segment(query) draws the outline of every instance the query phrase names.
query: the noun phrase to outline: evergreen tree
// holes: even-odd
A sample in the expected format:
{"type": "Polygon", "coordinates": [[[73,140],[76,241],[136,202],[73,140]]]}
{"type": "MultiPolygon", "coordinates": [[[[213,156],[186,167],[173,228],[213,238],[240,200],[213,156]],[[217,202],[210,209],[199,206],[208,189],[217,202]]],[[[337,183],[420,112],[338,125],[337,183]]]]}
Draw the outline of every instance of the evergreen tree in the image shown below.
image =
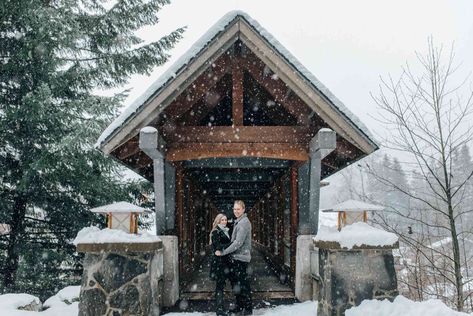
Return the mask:
{"type": "Polygon", "coordinates": [[[74,247],[69,244],[80,228],[100,221],[88,211],[92,207],[129,197],[128,185],[119,181],[118,165],[92,148],[95,140],[115,116],[117,107],[123,99],[123,94],[107,97],[94,95],[93,90],[120,87],[134,74],[148,74],[153,68],[166,62],[169,56],[167,52],[181,37],[183,29],[178,29],[152,43],[145,43],[133,33],[143,26],[157,24],[157,13],[169,0],[120,0],[109,2],[98,0],[3,0],[0,5],[0,131],[0,223],[9,224],[9,233],[0,236],[0,262],[3,292],[24,291],[45,296],[40,290],[53,291],[53,285],[59,286],[77,274],[79,268],[74,247]]]}

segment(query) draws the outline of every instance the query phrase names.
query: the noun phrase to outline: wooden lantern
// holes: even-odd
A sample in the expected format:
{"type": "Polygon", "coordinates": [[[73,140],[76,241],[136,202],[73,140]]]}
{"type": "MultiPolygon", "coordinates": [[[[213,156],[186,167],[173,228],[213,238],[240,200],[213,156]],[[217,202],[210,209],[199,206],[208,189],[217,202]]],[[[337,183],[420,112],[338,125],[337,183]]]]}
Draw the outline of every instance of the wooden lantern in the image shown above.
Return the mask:
{"type": "Polygon", "coordinates": [[[138,232],[138,214],[143,213],[148,210],[126,202],[119,202],[117,203],[111,204],[91,209],[91,212],[103,214],[107,216],[107,228],[121,230],[128,233],[137,234],[138,232]]]}
{"type": "Polygon", "coordinates": [[[352,224],[356,222],[367,222],[367,211],[380,211],[384,210],[384,207],[376,205],[366,203],[361,201],[353,200],[348,200],[329,208],[321,210],[323,212],[337,212],[338,214],[337,227],[339,231],[344,227],[348,225],[352,224]]]}

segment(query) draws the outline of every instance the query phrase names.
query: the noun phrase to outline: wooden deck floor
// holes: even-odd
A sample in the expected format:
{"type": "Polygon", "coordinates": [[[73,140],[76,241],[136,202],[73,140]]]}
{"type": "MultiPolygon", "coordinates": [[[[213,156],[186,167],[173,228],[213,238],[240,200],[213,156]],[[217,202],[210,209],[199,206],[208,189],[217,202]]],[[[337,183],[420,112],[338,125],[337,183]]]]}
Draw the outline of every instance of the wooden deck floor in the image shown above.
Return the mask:
{"type": "MultiPolygon", "coordinates": [[[[281,284],[279,276],[275,275],[264,259],[263,255],[253,248],[252,253],[252,258],[249,267],[251,278],[251,286],[254,299],[290,299],[294,298],[294,294],[289,285],[281,284]]],[[[181,299],[194,300],[199,300],[214,299],[215,282],[209,278],[209,256],[205,256],[208,258],[202,262],[196,270],[191,279],[187,280],[182,280],[183,288],[181,292],[181,299]]],[[[230,282],[228,280],[225,292],[225,297],[229,299],[233,297],[231,290],[230,282]]]]}

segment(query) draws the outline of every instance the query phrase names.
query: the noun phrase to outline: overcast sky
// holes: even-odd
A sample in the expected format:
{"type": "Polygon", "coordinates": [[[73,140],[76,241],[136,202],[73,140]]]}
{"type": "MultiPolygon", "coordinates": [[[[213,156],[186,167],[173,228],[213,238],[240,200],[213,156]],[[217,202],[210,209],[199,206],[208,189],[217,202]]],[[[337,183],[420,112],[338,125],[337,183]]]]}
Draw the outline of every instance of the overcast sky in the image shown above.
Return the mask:
{"type": "Polygon", "coordinates": [[[370,116],[376,113],[376,106],[370,96],[370,92],[376,93],[380,82],[380,76],[392,75],[396,78],[405,62],[415,63],[415,52],[425,52],[428,38],[431,34],[438,45],[443,44],[448,48],[454,43],[458,63],[462,62],[461,70],[465,75],[473,71],[473,1],[405,0],[386,1],[380,0],[334,1],[295,0],[289,1],[261,0],[174,0],[159,13],[160,21],[155,27],[142,30],[139,34],[148,41],[156,40],[162,35],[181,26],[188,26],[183,39],[172,52],[172,60],[165,65],[156,69],[150,77],[142,76],[133,77],[129,85],[132,91],[126,103],[131,103],[201,36],[226,13],[233,10],[243,10],[264,27],[296,57],[356,115],[363,121],[374,134],[382,133],[382,127],[370,116]]]}

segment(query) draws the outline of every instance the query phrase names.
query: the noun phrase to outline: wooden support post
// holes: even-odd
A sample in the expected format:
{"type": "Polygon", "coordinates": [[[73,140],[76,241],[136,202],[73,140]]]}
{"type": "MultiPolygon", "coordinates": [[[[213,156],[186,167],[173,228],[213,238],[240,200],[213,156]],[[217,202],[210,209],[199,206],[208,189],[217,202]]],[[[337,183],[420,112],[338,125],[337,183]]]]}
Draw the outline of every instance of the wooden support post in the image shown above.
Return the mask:
{"type": "Polygon", "coordinates": [[[108,213],[107,220],[107,226],[110,230],[112,227],[112,214],[110,213],[108,213]]]}
{"type": "Polygon", "coordinates": [[[281,264],[284,265],[284,248],[285,250],[284,243],[284,218],[285,202],[287,193],[285,187],[284,182],[284,178],[286,177],[284,177],[280,180],[279,187],[279,192],[280,192],[278,205],[279,205],[278,231],[278,253],[280,260],[281,264]]]}
{"type": "Polygon", "coordinates": [[[184,203],[184,194],[183,190],[184,186],[183,180],[184,182],[183,168],[179,165],[176,169],[176,224],[176,228],[178,239],[178,247],[180,255],[179,258],[179,272],[182,273],[183,271],[183,257],[182,257],[184,226],[184,209],[183,211],[184,203]]]}
{"type": "Polygon", "coordinates": [[[233,126],[243,126],[243,96],[244,92],[243,87],[243,70],[236,62],[232,66],[232,83],[233,87],[232,92],[232,108],[233,126]]]}
{"type": "Polygon", "coordinates": [[[296,260],[296,252],[298,229],[298,225],[299,221],[298,214],[298,185],[297,181],[298,177],[298,169],[292,166],[290,176],[291,197],[290,210],[290,228],[291,226],[290,233],[290,237],[291,235],[290,242],[291,243],[290,250],[290,260],[291,272],[293,277],[295,276],[296,260]]]}
{"type": "Polygon", "coordinates": [[[189,181],[189,198],[188,203],[189,201],[188,214],[189,221],[188,219],[187,223],[188,239],[187,237],[188,245],[188,254],[190,268],[192,265],[194,257],[194,249],[196,241],[194,231],[195,233],[195,214],[194,203],[195,195],[193,183],[189,181]]]}

